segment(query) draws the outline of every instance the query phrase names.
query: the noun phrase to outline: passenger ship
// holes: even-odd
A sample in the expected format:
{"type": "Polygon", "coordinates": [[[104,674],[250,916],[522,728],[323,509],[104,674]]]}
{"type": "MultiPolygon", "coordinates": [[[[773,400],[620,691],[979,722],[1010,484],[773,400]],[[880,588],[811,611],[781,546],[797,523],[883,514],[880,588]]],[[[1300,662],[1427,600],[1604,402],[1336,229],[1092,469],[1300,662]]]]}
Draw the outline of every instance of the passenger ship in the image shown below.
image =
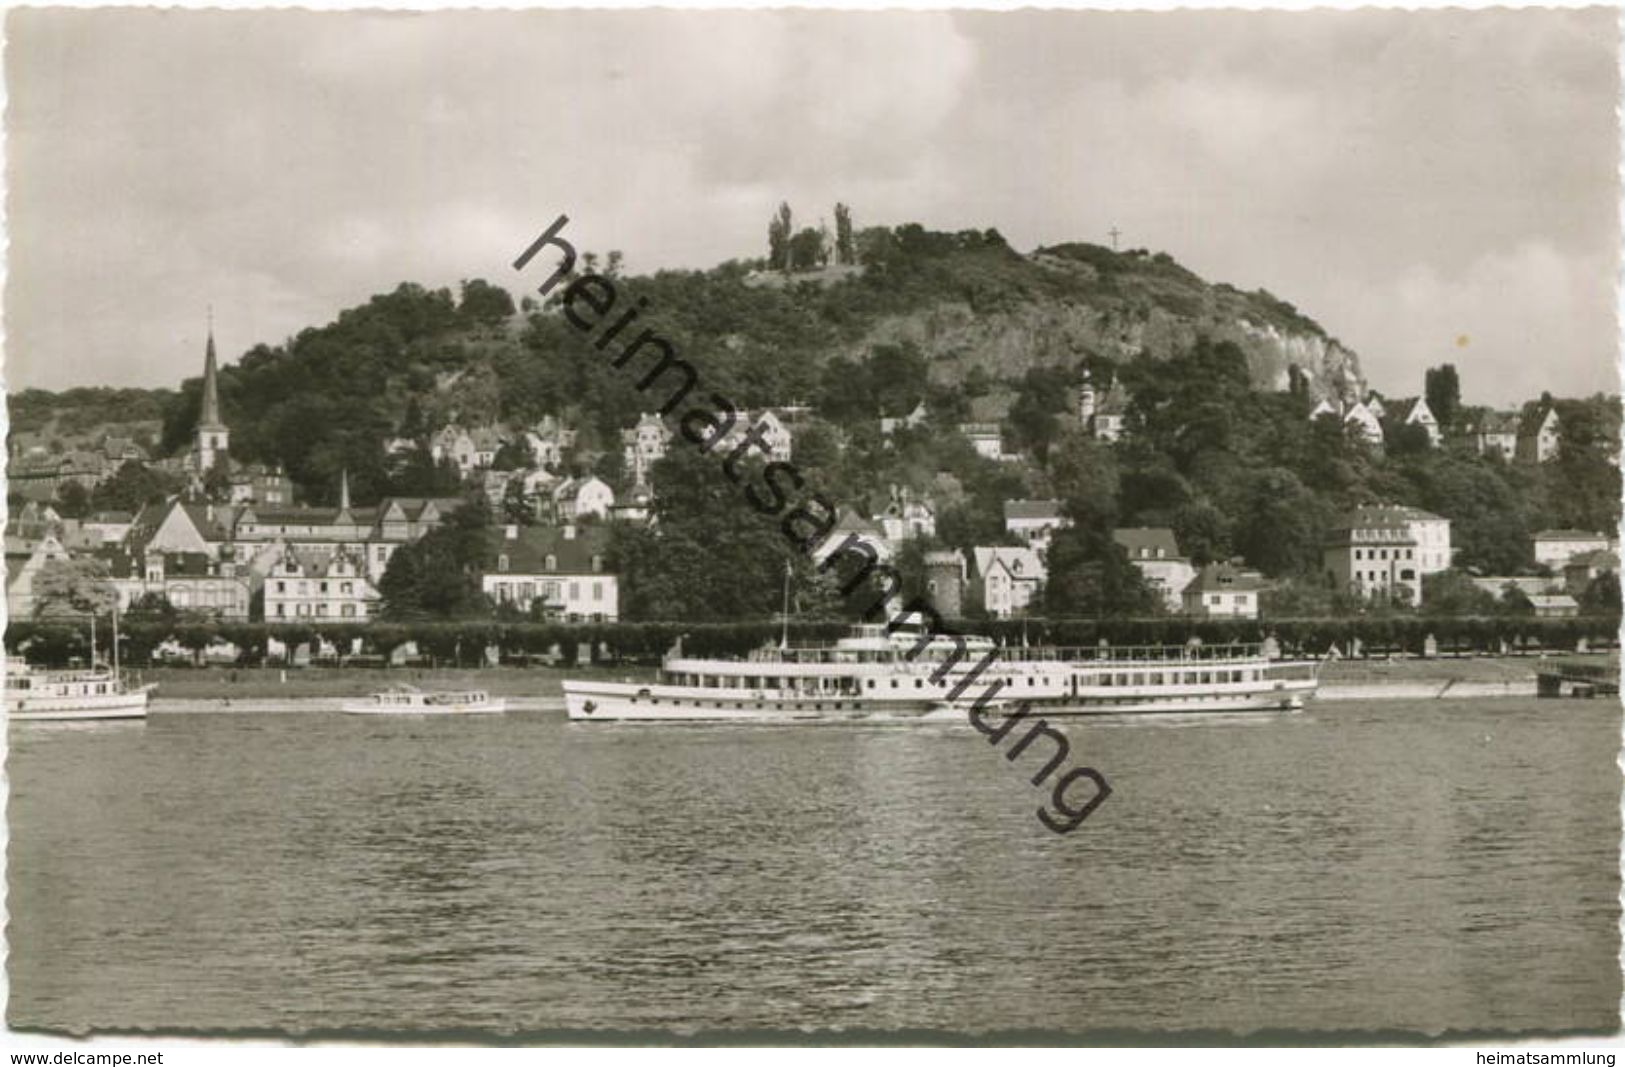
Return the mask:
{"type": "Polygon", "coordinates": [[[5,707],[7,718],[13,721],[67,721],[146,718],[150,685],[130,687],[116,670],[103,665],[81,670],[44,671],[33,668],[21,659],[8,659],[5,668],[5,707]]]}
{"type": "Polygon", "coordinates": [[[923,717],[934,712],[965,712],[978,703],[993,707],[1026,703],[1048,715],[1289,711],[1301,709],[1318,687],[1318,664],[1312,661],[1273,661],[1257,645],[997,649],[987,637],[954,637],[880,625],[861,625],[830,647],[760,649],[744,659],[687,658],[676,651],[666,657],[657,680],[648,683],[565,680],[563,684],[568,715],[573,720],[699,721],[923,717]]]}

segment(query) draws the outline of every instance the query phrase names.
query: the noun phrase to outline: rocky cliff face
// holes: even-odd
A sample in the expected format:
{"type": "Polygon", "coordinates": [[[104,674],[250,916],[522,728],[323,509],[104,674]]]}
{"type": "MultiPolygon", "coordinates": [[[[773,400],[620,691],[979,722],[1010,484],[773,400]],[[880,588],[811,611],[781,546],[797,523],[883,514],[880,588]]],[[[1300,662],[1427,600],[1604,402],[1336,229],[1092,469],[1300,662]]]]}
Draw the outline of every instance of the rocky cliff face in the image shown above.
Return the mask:
{"type": "Polygon", "coordinates": [[[1114,266],[1108,270],[1040,251],[1029,259],[1051,276],[1045,290],[996,310],[977,311],[964,299],[947,298],[921,310],[880,319],[848,354],[857,356],[874,344],[912,342],[933,359],[933,374],[943,381],[958,381],[976,365],[997,377],[1018,377],[1030,367],[1074,362],[1088,352],[1125,362],[1143,353],[1159,359],[1193,344],[1199,335],[1235,342],[1248,356],[1256,388],[1286,389],[1291,364],[1303,371],[1315,396],[1338,400],[1362,396],[1366,385],[1357,355],[1326,334],[1314,322],[1267,293],[1243,293],[1229,286],[1209,284],[1163,257],[1154,260],[1083,245],[1114,266]]]}

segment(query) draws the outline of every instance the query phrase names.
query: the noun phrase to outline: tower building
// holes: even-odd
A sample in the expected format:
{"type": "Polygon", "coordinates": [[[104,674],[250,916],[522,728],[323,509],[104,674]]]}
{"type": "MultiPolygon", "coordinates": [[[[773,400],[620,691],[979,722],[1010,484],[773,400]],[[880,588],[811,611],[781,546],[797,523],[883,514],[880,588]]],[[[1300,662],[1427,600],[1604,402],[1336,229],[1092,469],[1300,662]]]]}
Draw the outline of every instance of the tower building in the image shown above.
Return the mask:
{"type": "Polygon", "coordinates": [[[229,451],[229,431],[221,417],[218,393],[216,348],[211,323],[207,340],[201,409],[196,430],[195,449],[198,473],[202,474],[214,469],[217,463],[223,464],[229,451]]]}

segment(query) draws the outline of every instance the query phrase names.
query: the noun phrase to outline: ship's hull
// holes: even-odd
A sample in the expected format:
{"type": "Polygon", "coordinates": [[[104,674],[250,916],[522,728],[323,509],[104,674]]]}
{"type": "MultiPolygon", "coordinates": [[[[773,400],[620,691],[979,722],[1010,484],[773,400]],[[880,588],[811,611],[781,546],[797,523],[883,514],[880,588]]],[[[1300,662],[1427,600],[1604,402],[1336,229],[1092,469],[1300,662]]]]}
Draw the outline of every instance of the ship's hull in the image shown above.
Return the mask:
{"type": "Polygon", "coordinates": [[[14,705],[8,701],[6,710],[9,721],[90,721],[114,719],[141,719],[147,717],[148,693],[144,691],[101,695],[55,697],[28,697],[14,705]]]}
{"type": "MultiPolygon", "coordinates": [[[[804,697],[687,687],[568,681],[563,684],[568,718],[581,721],[777,721],[941,718],[968,714],[976,700],[976,690],[958,699],[873,699],[860,696],[804,697]]],[[[1019,685],[1002,690],[993,704],[1005,708],[1024,703],[1045,715],[1074,716],[1300,711],[1317,686],[1311,679],[1273,682],[1251,685],[1215,686],[1200,690],[1087,694],[1023,694],[1019,685]]]]}

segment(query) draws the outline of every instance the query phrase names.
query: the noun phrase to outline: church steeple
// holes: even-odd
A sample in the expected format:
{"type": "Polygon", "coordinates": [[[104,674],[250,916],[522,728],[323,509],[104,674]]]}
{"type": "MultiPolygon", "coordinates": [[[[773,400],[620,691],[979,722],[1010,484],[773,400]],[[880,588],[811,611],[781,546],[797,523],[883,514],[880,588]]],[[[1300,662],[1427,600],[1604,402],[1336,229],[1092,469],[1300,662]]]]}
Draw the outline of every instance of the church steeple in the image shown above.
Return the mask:
{"type": "Polygon", "coordinates": [[[207,338],[202,403],[199,424],[205,426],[215,426],[220,424],[217,376],[217,360],[215,344],[211,327],[207,338]]]}
{"type": "Polygon", "coordinates": [[[228,450],[229,432],[221,419],[218,392],[216,348],[212,330],[212,312],[211,308],[206,346],[204,377],[200,412],[196,432],[196,452],[198,471],[206,472],[223,460],[228,450]]]}

